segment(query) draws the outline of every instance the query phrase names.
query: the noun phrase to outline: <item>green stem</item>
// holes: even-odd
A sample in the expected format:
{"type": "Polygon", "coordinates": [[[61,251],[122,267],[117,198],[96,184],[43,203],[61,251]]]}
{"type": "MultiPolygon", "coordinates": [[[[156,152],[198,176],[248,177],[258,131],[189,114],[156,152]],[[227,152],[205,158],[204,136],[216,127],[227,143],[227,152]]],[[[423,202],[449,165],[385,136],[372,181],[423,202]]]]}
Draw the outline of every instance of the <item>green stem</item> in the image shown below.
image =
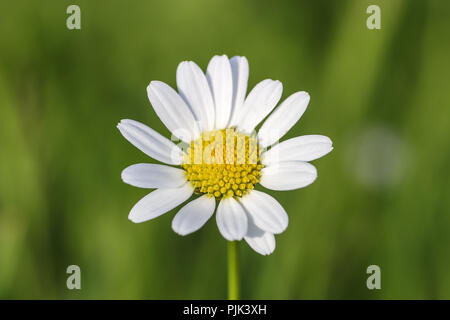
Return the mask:
{"type": "Polygon", "coordinates": [[[239,278],[238,255],[238,241],[228,241],[228,300],[235,300],[239,299],[239,278]]]}

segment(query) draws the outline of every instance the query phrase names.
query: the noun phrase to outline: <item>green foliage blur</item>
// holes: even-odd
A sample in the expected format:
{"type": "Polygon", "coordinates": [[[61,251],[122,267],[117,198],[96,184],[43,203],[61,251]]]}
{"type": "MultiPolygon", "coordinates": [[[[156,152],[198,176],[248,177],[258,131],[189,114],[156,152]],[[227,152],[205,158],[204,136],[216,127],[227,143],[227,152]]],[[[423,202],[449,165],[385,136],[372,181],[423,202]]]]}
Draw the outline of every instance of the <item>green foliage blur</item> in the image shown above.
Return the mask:
{"type": "Polygon", "coordinates": [[[226,242],[220,235],[213,217],[200,231],[185,237],[178,236],[169,227],[176,210],[146,223],[134,224],[126,218],[132,206],[149,191],[123,184],[119,173],[130,164],[152,161],[123,138],[115,126],[122,118],[140,120],[170,138],[169,132],[158,119],[147,98],[146,87],[151,80],[161,80],[176,88],[175,73],[179,61],[194,60],[205,70],[209,60],[214,54],[245,55],[250,63],[249,89],[265,78],[279,79],[284,85],[283,99],[297,91],[308,91],[312,97],[307,112],[285,138],[306,134],[324,134],[332,138],[335,150],[313,163],[320,173],[314,185],[290,192],[271,192],[290,214],[289,229],[276,237],[277,249],[267,258],[252,251],[244,241],[239,244],[242,299],[363,299],[450,298],[450,84],[450,2],[445,0],[303,1],[233,0],[101,1],[0,1],[0,299],[226,299],[226,242]],[[81,6],[81,30],[66,29],[66,9],[71,3],[81,6]],[[81,267],[81,290],[66,289],[66,268],[73,263],[81,267]],[[381,266],[381,290],[366,289],[366,268],[372,264],[381,266]],[[381,30],[368,30],[366,8],[373,3],[381,7],[381,30]]]}

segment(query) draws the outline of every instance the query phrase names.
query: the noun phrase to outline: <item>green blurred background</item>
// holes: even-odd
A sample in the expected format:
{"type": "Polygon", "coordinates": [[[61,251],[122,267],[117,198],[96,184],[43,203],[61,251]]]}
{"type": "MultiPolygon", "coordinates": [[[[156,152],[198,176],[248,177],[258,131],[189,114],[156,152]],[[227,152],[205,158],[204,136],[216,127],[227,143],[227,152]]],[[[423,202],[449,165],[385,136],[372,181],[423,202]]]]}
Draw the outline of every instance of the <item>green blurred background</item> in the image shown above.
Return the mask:
{"type": "Polygon", "coordinates": [[[138,120],[169,136],[149,104],[145,89],[150,80],[162,80],[175,87],[175,70],[181,60],[195,60],[204,70],[214,54],[245,55],[250,63],[249,89],[265,78],[279,79],[284,85],[283,98],[301,89],[310,92],[312,99],[306,114],[286,137],[307,134],[323,134],[333,138],[334,152],[315,162],[320,176],[309,188],[288,192],[273,192],[290,215],[290,226],[278,237],[276,251],[268,257],[259,256],[242,241],[240,248],[243,299],[335,299],[450,298],[450,121],[450,2],[445,0],[327,1],[206,0],[152,1],[30,1],[0,2],[0,255],[0,298],[77,299],[135,298],[156,299],[221,299],[226,297],[226,242],[220,235],[213,218],[200,231],[183,238],[169,228],[175,210],[147,223],[133,224],[127,218],[130,208],[149,191],[122,184],[119,172],[128,165],[150,160],[125,140],[114,126],[124,117],[138,120]],[[66,6],[75,3],[81,7],[81,30],[66,29],[66,6]],[[81,291],[66,289],[66,267],[72,264],[81,266],[81,291]],[[373,263],[381,267],[381,290],[366,289],[366,268],[373,263]],[[368,30],[366,9],[370,3],[380,5],[382,30],[368,30]]]}

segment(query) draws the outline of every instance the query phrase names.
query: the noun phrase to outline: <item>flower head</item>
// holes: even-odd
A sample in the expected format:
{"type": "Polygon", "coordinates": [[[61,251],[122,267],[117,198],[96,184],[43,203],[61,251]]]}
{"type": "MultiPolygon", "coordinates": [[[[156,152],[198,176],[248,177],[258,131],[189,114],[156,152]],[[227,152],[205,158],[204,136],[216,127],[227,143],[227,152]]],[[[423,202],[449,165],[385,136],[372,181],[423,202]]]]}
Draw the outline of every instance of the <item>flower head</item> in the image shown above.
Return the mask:
{"type": "Polygon", "coordinates": [[[301,136],[277,143],[300,118],[306,109],[310,99],[307,92],[298,92],[291,95],[276,108],[282,93],[282,82],[267,79],[259,83],[246,95],[249,70],[247,59],[243,57],[228,58],[224,56],[213,56],[208,66],[206,76],[194,62],[186,61],[180,63],[177,70],[177,81],[178,93],[164,82],[152,81],[147,88],[148,97],[156,113],[164,124],[181,143],[177,145],[142,123],[131,120],[122,120],[117,126],[126,139],[149,156],[168,165],[152,164],[135,164],[122,171],[122,181],[137,187],[156,189],[139,201],[132,209],[129,215],[130,220],[137,223],[152,219],[173,209],[193,196],[198,196],[181,208],[172,221],[172,229],[180,235],[187,235],[201,228],[216,211],[216,219],[219,230],[225,239],[232,241],[244,239],[257,252],[264,255],[272,253],[275,248],[274,234],[282,233],[288,225],[288,216],[282,206],[269,194],[254,189],[259,184],[266,188],[274,190],[291,190],[304,187],[312,183],[317,177],[316,167],[308,163],[332,151],[332,142],[328,137],[317,135],[301,136]],[[257,133],[254,128],[267,117],[257,133]]]}

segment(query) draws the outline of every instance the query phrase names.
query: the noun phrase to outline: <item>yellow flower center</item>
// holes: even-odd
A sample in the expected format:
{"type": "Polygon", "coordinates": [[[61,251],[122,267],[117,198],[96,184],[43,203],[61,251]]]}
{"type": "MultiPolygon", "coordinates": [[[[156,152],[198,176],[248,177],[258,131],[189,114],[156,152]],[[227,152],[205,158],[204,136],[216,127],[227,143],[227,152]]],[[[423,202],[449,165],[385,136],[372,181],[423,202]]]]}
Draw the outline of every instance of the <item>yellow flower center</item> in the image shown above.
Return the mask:
{"type": "Polygon", "coordinates": [[[195,187],[195,192],[212,196],[217,198],[238,196],[241,197],[249,191],[253,189],[255,184],[259,181],[262,167],[259,156],[260,152],[256,137],[253,135],[249,135],[236,131],[233,127],[228,129],[218,130],[202,133],[202,136],[191,142],[182,165],[186,172],[187,180],[195,187]]]}

